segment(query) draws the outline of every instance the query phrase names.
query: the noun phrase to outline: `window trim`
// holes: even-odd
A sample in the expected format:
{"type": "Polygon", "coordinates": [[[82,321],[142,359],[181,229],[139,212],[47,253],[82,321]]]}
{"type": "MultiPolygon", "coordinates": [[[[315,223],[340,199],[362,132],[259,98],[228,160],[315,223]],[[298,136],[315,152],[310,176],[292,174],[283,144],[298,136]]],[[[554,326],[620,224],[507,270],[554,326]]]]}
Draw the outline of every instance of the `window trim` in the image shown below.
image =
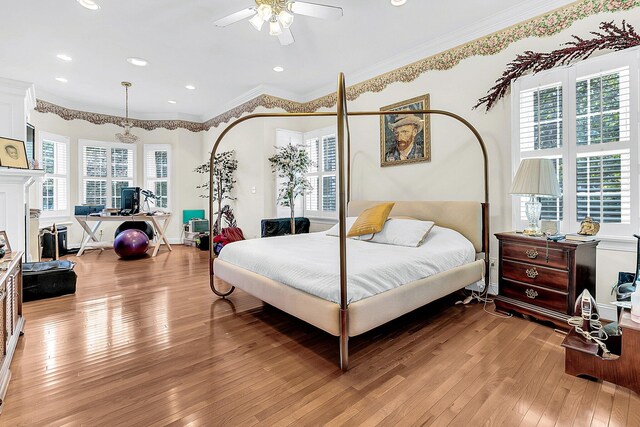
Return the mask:
{"type": "Polygon", "coordinates": [[[41,183],[37,187],[38,206],[41,211],[40,218],[64,218],[69,216],[70,212],[70,200],[71,196],[70,191],[70,139],[69,137],[48,132],[40,131],[36,142],[37,146],[34,146],[36,157],[41,167],[44,168],[43,153],[43,144],[45,140],[66,145],[66,170],[64,175],[60,174],[45,174],[41,183]],[[48,211],[43,209],[43,195],[42,186],[44,182],[48,177],[59,178],[65,178],[67,194],[66,206],[65,209],[48,211]]]}
{"type": "Polygon", "coordinates": [[[133,168],[131,178],[132,186],[137,186],[137,146],[134,144],[128,144],[93,140],[83,139],[79,139],[78,144],[78,198],[79,204],[85,204],[84,184],[84,180],[92,178],[84,176],[83,153],[84,147],[99,147],[108,149],[107,162],[107,177],[105,178],[107,182],[106,190],[106,198],[107,202],[105,207],[110,208],[113,196],[112,193],[112,183],[113,179],[112,172],[111,148],[116,148],[131,149],[133,156],[132,162],[133,168]]]}
{"type": "Polygon", "coordinates": [[[167,207],[154,207],[156,210],[171,211],[172,203],[172,187],[171,183],[172,175],[172,159],[171,144],[144,144],[143,149],[143,167],[144,189],[152,191],[151,182],[162,181],[166,180],[167,184],[167,207]],[[149,178],[147,167],[147,154],[150,152],[155,152],[158,151],[167,151],[167,178],[149,178]]]}
{"type": "MultiPolygon", "coordinates": [[[[594,154],[628,149],[630,154],[630,224],[601,224],[601,234],[605,236],[627,236],[636,232],[640,223],[640,173],[638,162],[640,143],[638,136],[640,69],[640,48],[633,48],[623,51],[610,53],[585,60],[571,66],[561,67],[521,78],[513,82],[511,92],[511,136],[512,160],[511,177],[515,176],[516,171],[521,159],[536,157],[549,157],[560,156],[564,161],[563,173],[564,189],[563,219],[560,228],[562,233],[574,233],[580,228],[577,218],[576,163],[578,157],[587,153],[594,154]],[[611,144],[601,144],[594,146],[578,146],[576,140],[576,80],[602,72],[613,71],[623,67],[628,67],[630,81],[629,142],[618,142],[611,144]],[[563,88],[563,145],[559,148],[540,150],[522,153],[520,149],[520,92],[543,87],[554,83],[561,83],[563,88]]],[[[512,200],[512,224],[519,229],[525,225],[521,218],[520,197],[510,196],[512,200]]]]}

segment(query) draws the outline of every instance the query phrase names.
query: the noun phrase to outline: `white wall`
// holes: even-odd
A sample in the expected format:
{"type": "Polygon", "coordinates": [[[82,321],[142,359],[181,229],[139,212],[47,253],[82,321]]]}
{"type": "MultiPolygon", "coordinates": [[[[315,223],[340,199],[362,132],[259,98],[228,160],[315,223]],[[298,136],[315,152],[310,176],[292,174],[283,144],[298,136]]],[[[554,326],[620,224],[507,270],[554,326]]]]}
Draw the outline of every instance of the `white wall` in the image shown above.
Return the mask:
{"type": "MultiPolygon", "coordinates": [[[[192,171],[201,161],[202,134],[182,129],[175,130],[157,129],[149,132],[135,127],[132,132],[140,138],[136,145],[136,186],[144,186],[143,144],[171,144],[171,168],[170,209],[174,215],[167,231],[167,236],[175,241],[181,237],[182,209],[200,209],[202,202],[195,187],[200,183],[201,176],[192,171]]],[[[81,198],[79,184],[79,163],[78,140],[85,139],[111,142],[115,142],[115,134],[121,132],[121,128],[111,124],[97,125],[81,120],[67,121],[53,114],[33,112],[30,119],[36,129],[38,142],[41,131],[70,137],[70,216],[63,218],[56,218],[55,222],[70,221],[74,224],[68,227],[68,240],[71,245],[78,245],[82,236],[82,230],[72,217],[74,205],[81,204],[81,198]]],[[[103,225],[103,240],[108,241],[112,240],[117,223],[103,225]]],[[[39,206],[34,186],[31,193],[33,206],[39,206]]],[[[53,220],[43,219],[40,225],[49,225],[53,220]]]]}

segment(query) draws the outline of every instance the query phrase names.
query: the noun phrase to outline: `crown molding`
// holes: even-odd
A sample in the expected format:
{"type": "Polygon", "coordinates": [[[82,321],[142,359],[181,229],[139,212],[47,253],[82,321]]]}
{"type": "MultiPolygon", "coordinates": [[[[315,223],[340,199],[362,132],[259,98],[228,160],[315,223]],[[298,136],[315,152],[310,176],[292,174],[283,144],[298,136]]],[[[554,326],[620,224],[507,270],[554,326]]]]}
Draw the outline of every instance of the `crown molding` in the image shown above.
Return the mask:
{"type": "MultiPolygon", "coordinates": [[[[475,56],[488,56],[497,54],[513,43],[531,37],[548,37],[566,30],[575,22],[596,14],[629,10],[640,6],[640,0],[580,0],[548,12],[543,11],[566,2],[561,0],[545,0],[520,11],[515,7],[489,20],[482,21],[462,35],[449,38],[445,37],[418,47],[403,54],[377,64],[369,69],[355,74],[357,83],[346,88],[347,100],[354,100],[364,93],[379,92],[395,82],[411,82],[428,71],[452,69],[464,59],[475,56]],[[513,25],[512,22],[533,13],[543,13],[513,25]],[[503,28],[490,34],[478,37],[484,25],[484,34],[492,29],[503,28]],[[384,72],[399,63],[408,64],[384,72]],[[422,58],[410,62],[415,57],[422,58]],[[471,41],[463,42],[474,37],[471,41]]],[[[195,132],[206,131],[259,108],[280,109],[289,112],[312,112],[322,108],[332,108],[336,103],[336,95],[331,88],[318,89],[310,93],[306,102],[294,94],[266,86],[258,86],[252,90],[229,102],[225,110],[202,123],[190,120],[132,120],[134,127],[150,130],[160,128],[172,129],[182,128],[195,132]]],[[[96,124],[112,123],[118,125],[123,121],[122,117],[69,109],[38,99],[36,111],[56,114],[67,120],[80,119],[96,124]]]]}

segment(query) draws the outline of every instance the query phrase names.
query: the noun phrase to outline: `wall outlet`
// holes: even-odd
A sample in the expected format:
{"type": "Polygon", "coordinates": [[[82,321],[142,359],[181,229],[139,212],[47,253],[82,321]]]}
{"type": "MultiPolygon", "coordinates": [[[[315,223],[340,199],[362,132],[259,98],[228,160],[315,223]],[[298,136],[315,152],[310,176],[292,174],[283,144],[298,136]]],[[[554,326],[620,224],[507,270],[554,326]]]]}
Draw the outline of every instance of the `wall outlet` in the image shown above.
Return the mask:
{"type": "Polygon", "coordinates": [[[490,258],[490,263],[489,263],[491,268],[495,268],[497,265],[497,259],[495,258],[490,258]]]}

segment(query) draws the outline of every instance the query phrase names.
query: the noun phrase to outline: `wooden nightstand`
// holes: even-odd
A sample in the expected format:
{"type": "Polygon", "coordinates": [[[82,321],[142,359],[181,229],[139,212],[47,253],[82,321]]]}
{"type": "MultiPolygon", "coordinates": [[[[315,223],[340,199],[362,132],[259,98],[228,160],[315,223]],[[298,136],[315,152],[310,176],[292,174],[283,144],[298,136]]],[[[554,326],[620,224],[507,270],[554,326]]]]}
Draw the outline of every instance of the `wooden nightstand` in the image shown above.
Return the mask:
{"type": "Polygon", "coordinates": [[[586,288],[595,298],[596,284],[596,247],[600,241],[580,242],[563,240],[558,242],[548,241],[544,238],[532,237],[512,232],[496,234],[499,244],[499,293],[495,300],[496,310],[504,312],[514,312],[531,316],[539,320],[552,322],[558,328],[566,331],[570,329],[567,320],[573,313],[574,302],[579,294],[586,288]]]}

